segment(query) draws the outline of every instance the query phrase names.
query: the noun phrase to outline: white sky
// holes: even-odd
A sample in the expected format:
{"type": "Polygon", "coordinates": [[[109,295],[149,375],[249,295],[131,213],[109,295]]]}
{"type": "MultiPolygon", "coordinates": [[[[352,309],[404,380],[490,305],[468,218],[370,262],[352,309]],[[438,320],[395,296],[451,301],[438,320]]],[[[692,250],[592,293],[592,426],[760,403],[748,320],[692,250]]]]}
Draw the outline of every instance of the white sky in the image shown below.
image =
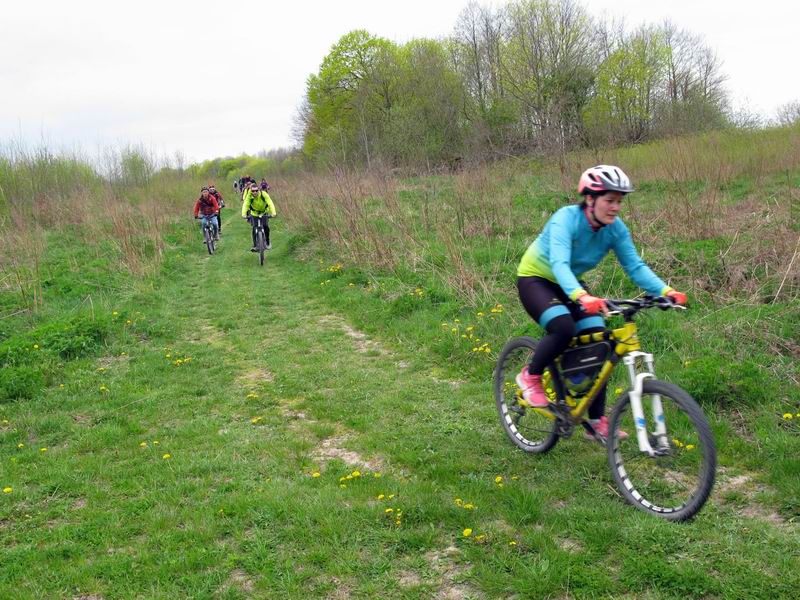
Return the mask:
{"type": "MultiPolygon", "coordinates": [[[[297,0],[180,1],[176,0],[0,0],[0,83],[0,145],[12,139],[34,144],[43,139],[50,145],[80,149],[92,153],[105,146],[140,142],[160,154],[182,153],[192,161],[290,145],[292,121],[305,90],[305,82],[340,36],[358,27],[401,43],[417,37],[440,37],[450,34],[467,0],[338,0],[332,3],[297,0]]],[[[624,16],[630,27],[670,19],[681,27],[702,35],[723,60],[734,105],[746,104],[769,117],[780,104],[800,99],[797,61],[800,56],[800,1],[762,0],[757,4],[726,0],[582,0],[592,15],[624,16]]]]}

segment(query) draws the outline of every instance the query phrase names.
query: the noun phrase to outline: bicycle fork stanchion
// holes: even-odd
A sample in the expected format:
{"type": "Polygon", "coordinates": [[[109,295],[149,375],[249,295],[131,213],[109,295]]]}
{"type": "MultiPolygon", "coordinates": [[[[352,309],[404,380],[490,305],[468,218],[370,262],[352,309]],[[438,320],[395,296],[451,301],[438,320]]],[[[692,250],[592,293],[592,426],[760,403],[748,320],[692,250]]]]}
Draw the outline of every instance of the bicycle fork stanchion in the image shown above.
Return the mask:
{"type": "MultiPolygon", "coordinates": [[[[665,418],[661,401],[661,396],[654,393],[652,401],[652,412],[655,425],[655,429],[654,433],[658,439],[659,450],[669,450],[670,446],[667,437],[665,418]]],[[[655,377],[653,359],[653,355],[648,353],[644,353],[644,360],[649,372],[655,377]]]]}
{"type": "MultiPolygon", "coordinates": [[[[631,382],[630,401],[635,424],[638,444],[641,451],[652,457],[657,455],[650,444],[641,399],[644,379],[655,378],[652,372],[652,355],[636,351],[623,356],[623,362],[627,366],[631,382]],[[637,374],[635,368],[636,357],[645,357],[646,363],[650,371],[637,374]]],[[[664,421],[660,398],[653,401],[653,412],[657,430],[663,429],[665,434],[664,421]]]]}

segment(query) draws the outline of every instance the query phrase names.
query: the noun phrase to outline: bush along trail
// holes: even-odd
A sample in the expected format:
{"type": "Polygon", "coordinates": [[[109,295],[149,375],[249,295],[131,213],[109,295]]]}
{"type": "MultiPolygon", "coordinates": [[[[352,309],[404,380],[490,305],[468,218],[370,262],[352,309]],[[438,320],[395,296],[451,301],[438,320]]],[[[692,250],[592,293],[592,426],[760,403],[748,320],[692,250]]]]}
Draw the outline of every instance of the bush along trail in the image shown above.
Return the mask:
{"type": "MultiPolygon", "coordinates": [[[[33,393],[0,403],[0,598],[193,598],[308,597],[477,598],[506,597],[791,598],[799,588],[798,525],[765,501],[775,494],[759,473],[769,456],[754,443],[749,464],[723,454],[734,442],[720,441],[722,467],[713,498],[694,522],[676,525],[650,517],[623,503],[613,488],[602,447],[574,437],[543,458],[526,456],[507,442],[496,419],[489,371],[476,378],[408,344],[377,323],[368,335],[353,326],[375,302],[365,282],[350,281],[334,296],[326,289],[341,267],[296,261],[279,223],[263,268],[249,251],[250,231],[240,219],[228,218],[216,256],[206,254],[199,232],[167,253],[158,278],[146,290],[120,295],[117,303],[54,328],[17,333],[3,342],[4,365],[31,376],[33,393]],[[37,356],[53,368],[36,369],[37,356]]],[[[735,436],[722,421],[709,414],[718,437],[735,436]]]]}

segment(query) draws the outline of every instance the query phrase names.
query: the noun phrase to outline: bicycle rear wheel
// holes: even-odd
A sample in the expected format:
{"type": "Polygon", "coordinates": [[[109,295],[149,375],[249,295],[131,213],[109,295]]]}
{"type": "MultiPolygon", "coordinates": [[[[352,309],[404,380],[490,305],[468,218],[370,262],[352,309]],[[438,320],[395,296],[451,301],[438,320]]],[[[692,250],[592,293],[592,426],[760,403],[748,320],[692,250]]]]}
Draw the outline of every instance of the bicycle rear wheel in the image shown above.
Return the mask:
{"type": "MultiPolygon", "coordinates": [[[[494,375],[494,387],[496,403],[502,427],[513,443],[524,451],[532,453],[543,453],[549,451],[558,441],[555,419],[545,410],[521,406],[522,394],[514,379],[529,362],[537,343],[535,339],[528,337],[518,337],[509,341],[502,350],[498,358],[494,375]]],[[[543,379],[549,394],[551,390],[547,385],[550,375],[547,370],[543,379]]]]}
{"type": "Polygon", "coordinates": [[[609,423],[608,460],[616,484],[625,499],[639,509],[671,521],[682,521],[692,518],[703,506],[710,494],[714,483],[716,464],[716,451],[712,433],[700,407],[689,394],[677,386],[663,381],[648,379],[643,382],[642,405],[649,427],[648,439],[658,456],[651,457],[639,449],[634,419],[631,408],[629,392],[624,393],[612,411],[609,423]],[[667,435],[659,436],[653,431],[655,422],[651,413],[652,402],[659,396],[667,435]],[[628,431],[630,438],[620,440],[618,434],[619,429],[628,431]]]}

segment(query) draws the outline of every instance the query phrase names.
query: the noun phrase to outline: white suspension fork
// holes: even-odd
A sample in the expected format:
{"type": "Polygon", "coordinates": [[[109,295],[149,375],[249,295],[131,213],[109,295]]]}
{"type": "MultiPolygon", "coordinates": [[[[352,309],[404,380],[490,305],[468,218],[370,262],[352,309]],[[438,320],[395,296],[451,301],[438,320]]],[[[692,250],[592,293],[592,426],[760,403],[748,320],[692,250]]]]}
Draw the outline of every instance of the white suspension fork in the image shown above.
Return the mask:
{"type": "MultiPolygon", "coordinates": [[[[656,455],[656,451],[650,445],[645,417],[641,399],[644,379],[655,378],[653,363],[653,354],[635,351],[625,355],[622,360],[627,367],[632,389],[629,393],[632,413],[636,429],[637,440],[640,450],[650,456],[656,455]],[[642,357],[648,371],[636,374],[636,359],[642,357]]],[[[653,395],[651,406],[655,428],[654,434],[658,437],[660,447],[669,447],[666,438],[666,429],[660,395],[653,395]]]]}

